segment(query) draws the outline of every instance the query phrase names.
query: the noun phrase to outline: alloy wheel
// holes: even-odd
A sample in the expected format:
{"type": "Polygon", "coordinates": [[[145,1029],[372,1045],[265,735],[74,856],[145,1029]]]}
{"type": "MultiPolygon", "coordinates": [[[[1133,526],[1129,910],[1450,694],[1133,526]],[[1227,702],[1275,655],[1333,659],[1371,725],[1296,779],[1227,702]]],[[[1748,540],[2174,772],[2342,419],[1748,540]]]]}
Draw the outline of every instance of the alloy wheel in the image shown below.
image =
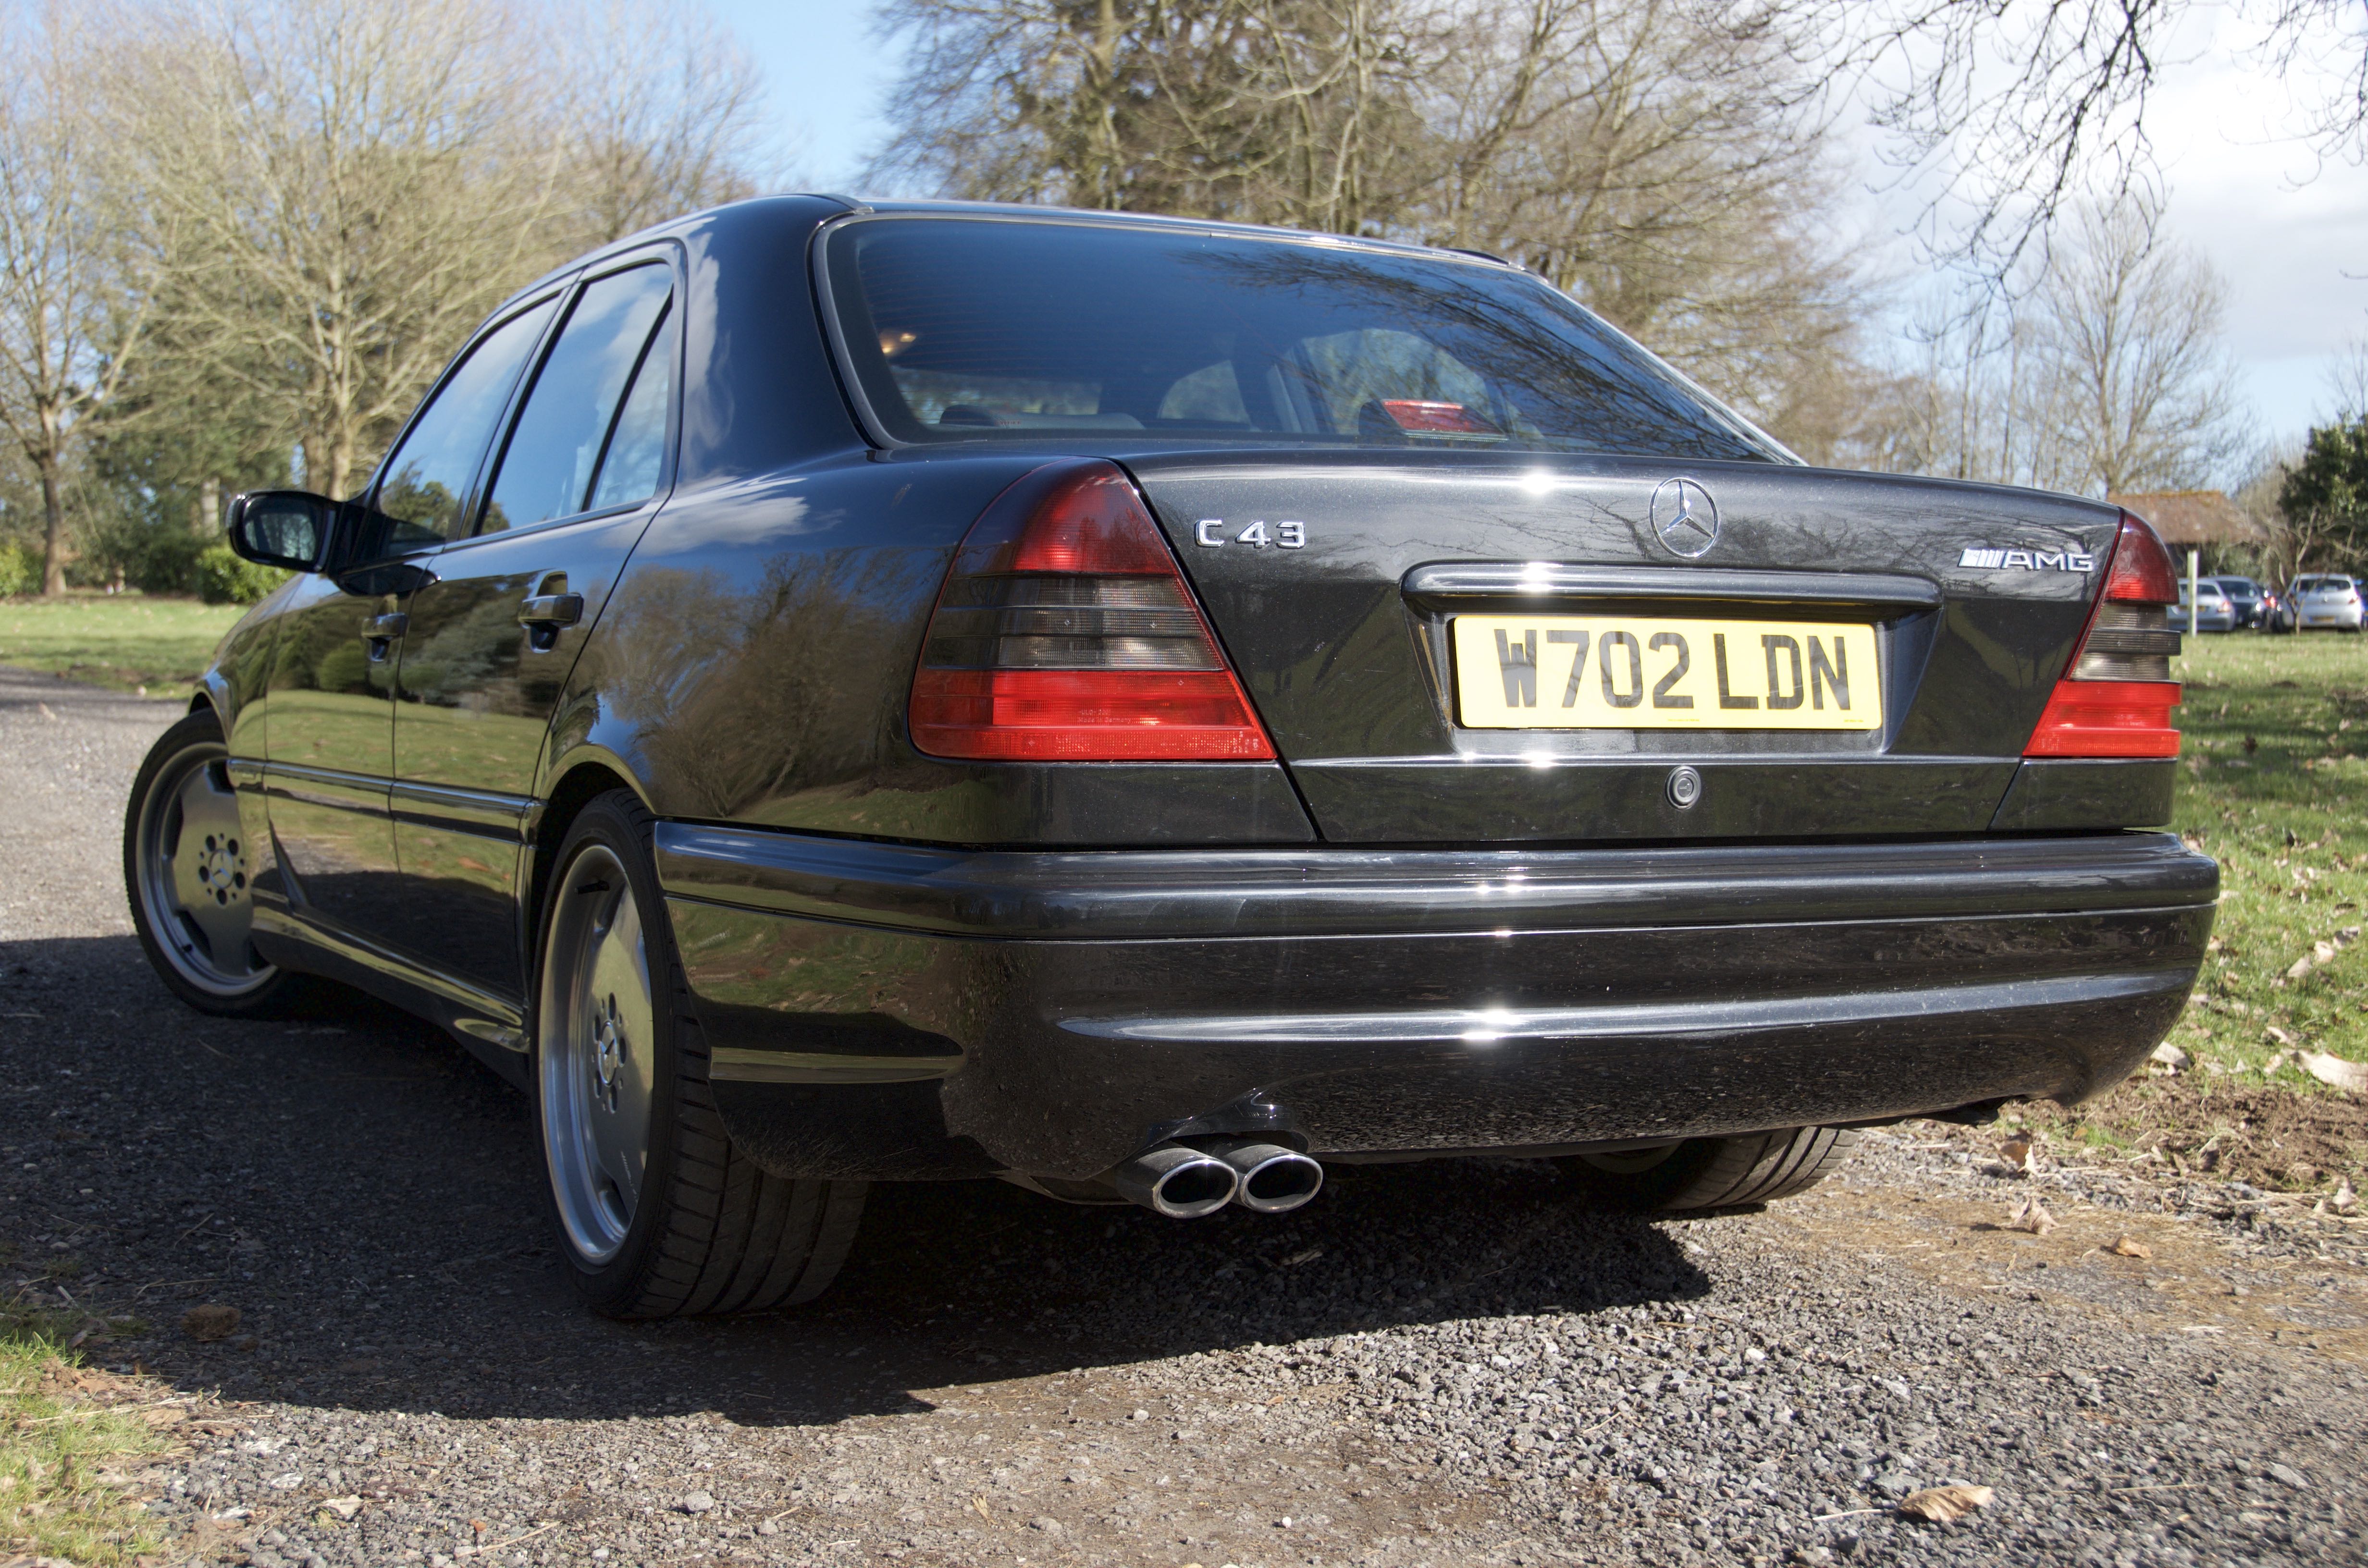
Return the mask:
{"type": "Polygon", "coordinates": [[[227,999],[246,995],[268,984],[278,972],[254,949],[250,846],[245,840],[235,794],[227,774],[227,749],[216,741],[189,744],[161,769],[141,804],[134,845],[134,884],[158,949],[180,978],[204,994],[227,999]]]}
{"type": "Polygon", "coordinates": [[[655,1012],[643,917],[624,867],[611,850],[597,843],[584,846],[558,879],[542,966],[539,1059],[541,1119],[559,1214],[572,1245],[586,1265],[598,1267],[617,1256],[632,1228],[647,1169],[655,1096],[655,1012]]]}

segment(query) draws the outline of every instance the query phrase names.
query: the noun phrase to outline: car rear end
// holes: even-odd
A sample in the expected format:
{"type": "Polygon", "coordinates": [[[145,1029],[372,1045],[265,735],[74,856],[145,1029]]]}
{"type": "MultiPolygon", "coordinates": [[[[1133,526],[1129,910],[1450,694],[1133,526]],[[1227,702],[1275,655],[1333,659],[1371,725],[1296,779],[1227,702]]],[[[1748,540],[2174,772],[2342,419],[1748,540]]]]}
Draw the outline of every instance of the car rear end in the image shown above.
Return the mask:
{"type": "Polygon", "coordinates": [[[2233,613],[2235,629],[2242,630],[2261,626],[2271,604],[2262,587],[2249,578],[2223,576],[2215,580],[2227,597],[2233,613]]]}
{"type": "Polygon", "coordinates": [[[1012,1173],[1055,1191],[1162,1154],[1253,1140],[1326,1162],[1486,1151],[1594,1152],[2096,1094],[2132,1072],[2180,1016],[2211,928],[2217,868],[2164,833],[2175,757],[2171,563],[2146,524],[2108,506],[2026,491],[1810,469],[1601,323],[1511,267],[1429,253],[1193,225],[889,210],[838,223],[818,244],[821,293],[860,418],[890,468],[1015,458],[945,561],[894,743],[911,760],[1142,778],[1144,766],[1286,778],[1306,832],[1167,850],[1068,838],[1049,820],[988,843],[822,839],[747,822],[666,824],[660,861],[734,1134],[776,1164],[816,1175],[892,1174],[869,1143],[818,1127],[814,1096],[841,1087],[896,1100],[905,1174],[1012,1173]]]}
{"type": "Polygon", "coordinates": [[[2214,581],[2205,578],[2194,585],[2195,602],[2192,611],[2189,602],[2189,584],[2183,579],[2179,583],[2177,602],[2168,611],[2168,626],[2173,631],[2184,632],[2229,632],[2238,624],[2236,605],[2214,581]]]}
{"type": "Polygon", "coordinates": [[[2324,574],[2298,578],[2289,591],[2294,622],[2299,630],[2331,630],[2360,633],[2363,625],[2363,605],[2358,583],[2349,576],[2324,574]]]}

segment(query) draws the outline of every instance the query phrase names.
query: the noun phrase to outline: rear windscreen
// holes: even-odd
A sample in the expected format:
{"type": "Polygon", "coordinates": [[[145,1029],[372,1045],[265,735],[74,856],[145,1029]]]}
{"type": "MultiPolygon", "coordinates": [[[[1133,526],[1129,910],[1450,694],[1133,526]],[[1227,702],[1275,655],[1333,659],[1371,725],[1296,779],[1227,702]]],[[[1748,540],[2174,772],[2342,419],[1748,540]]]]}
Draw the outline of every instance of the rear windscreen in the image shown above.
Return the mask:
{"type": "Polygon", "coordinates": [[[882,433],[896,442],[972,440],[1064,431],[1139,439],[1144,435],[1210,444],[1374,445],[1566,451],[1780,461],[1789,456],[1594,315],[1532,278],[1499,267],[1312,243],[1057,222],[919,217],[860,220],[831,232],[825,250],[830,301],[855,380],[882,433]]]}

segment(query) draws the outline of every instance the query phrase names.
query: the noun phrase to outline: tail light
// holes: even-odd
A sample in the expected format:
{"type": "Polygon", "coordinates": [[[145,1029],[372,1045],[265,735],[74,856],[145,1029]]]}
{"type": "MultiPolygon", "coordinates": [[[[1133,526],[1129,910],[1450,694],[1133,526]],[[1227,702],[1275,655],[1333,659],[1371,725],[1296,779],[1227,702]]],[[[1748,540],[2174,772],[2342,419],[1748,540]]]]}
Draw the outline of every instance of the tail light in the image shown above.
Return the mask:
{"type": "Polygon", "coordinates": [[[2124,511],[2107,570],[2106,585],[2065,676],[2059,680],[2025,749],[2025,756],[2080,757],[2176,757],[2180,737],[2170,714],[2180,699],[2180,686],[2170,677],[2169,657],[2180,650],[2180,636],[2168,628],[2168,609],[2180,597],[2176,574],[2169,552],[2149,525],[2124,511]]]}
{"type": "Polygon", "coordinates": [[[909,700],[908,723],[916,748],[933,756],[975,759],[1098,761],[1271,759],[1275,754],[1154,519],[1123,472],[1105,460],[1050,464],[1021,478],[995,501],[973,527],[956,554],[931,620],[909,700]]]}

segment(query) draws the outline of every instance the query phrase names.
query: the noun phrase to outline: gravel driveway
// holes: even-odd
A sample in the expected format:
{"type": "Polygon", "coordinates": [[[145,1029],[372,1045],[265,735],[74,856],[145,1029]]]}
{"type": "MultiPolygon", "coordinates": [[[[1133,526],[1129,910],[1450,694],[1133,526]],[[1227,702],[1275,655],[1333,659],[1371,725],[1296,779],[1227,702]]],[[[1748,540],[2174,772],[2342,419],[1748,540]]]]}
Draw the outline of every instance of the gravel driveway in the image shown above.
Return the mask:
{"type": "Polygon", "coordinates": [[[1845,1180],[1765,1213],[1660,1223],[1579,1211],[1552,1172],[1514,1164],[1347,1168],[1306,1211],[1177,1224],[1133,1210],[1067,1209],[996,1183],[879,1188],[841,1285],[813,1306],[752,1320],[620,1327],[576,1308],[547,1242],[524,1104],[438,1033],[366,1002],[290,1025],[213,1023],[172,1004],[136,951],[116,869],[122,795],[142,751],[176,709],[0,670],[1,1234],[17,1249],[9,1279],[70,1256],[76,1301],[147,1319],[98,1357],[210,1395],[188,1449],[149,1478],[176,1558],[277,1563],[810,1563],[1257,1565],[1608,1562],[2331,1563],[2367,1560],[2368,1275],[2361,1226],[2232,1187],[2165,1191],[2100,1171],[1986,1169],[1972,1142],[1913,1130],[1876,1139],[1845,1180]],[[1951,1480],[1995,1487],[1991,1506],[1953,1526],[1899,1521],[1887,1505],[1909,1490],[1951,1480]],[[200,1301],[243,1312],[234,1338],[199,1345],[176,1325],[200,1301]],[[1998,1228],[2012,1204],[2038,1192],[2063,1223],[2044,1237],[1998,1228]]]}

